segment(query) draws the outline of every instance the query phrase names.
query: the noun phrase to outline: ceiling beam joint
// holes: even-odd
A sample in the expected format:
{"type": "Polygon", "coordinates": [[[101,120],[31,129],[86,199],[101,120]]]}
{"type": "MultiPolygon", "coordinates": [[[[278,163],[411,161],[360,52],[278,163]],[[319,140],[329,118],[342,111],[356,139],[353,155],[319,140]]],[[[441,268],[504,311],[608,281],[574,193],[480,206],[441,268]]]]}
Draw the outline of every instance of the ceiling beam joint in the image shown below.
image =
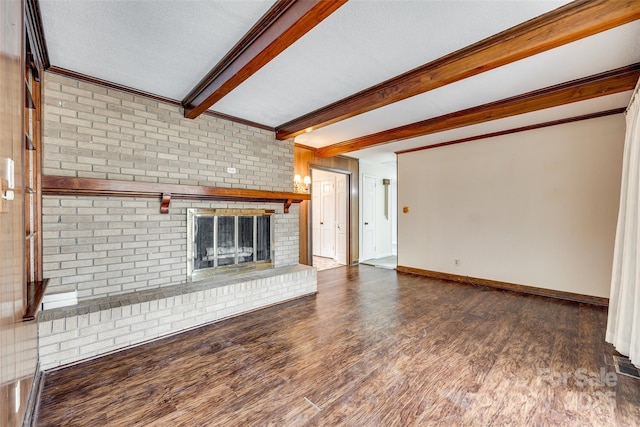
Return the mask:
{"type": "Polygon", "coordinates": [[[182,101],[185,117],[193,119],[197,117],[237,87],[339,8],[348,0],[278,0],[272,7],[182,101]]]}
{"type": "Polygon", "coordinates": [[[315,152],[317,157],[330,157],[371,147],[473,125],[572,103],[632,90],[634,89],[640,76],[640,62],[632,65],[530,92],[516,96],[436,117],[368,135],[336,143],[319,149],[315,152]]]}
{"type": "Polygon", "coordinates": [[[288,139],[408,98],[482,73],[636,20],[640,18],[640,1],[634,0],[619,1],[601,0],[578,0],[497,34],[374,86],[347,97],[281,125],[276,128],[276,137],[281,140],[288,139]]]}

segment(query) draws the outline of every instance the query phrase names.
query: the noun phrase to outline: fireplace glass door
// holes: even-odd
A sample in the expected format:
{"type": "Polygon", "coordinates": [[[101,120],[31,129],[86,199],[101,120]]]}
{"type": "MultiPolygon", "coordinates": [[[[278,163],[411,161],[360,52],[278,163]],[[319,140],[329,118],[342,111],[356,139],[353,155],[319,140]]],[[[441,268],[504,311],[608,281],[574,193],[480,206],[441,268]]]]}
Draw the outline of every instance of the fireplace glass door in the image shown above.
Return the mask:
{"type": "Polygon", "coordinates": [[[271,215],[268,211],[248,210],[239,210],[235,213],[231,210],[201,209],[188,209],[188,279],[192,280],[207,277],[215,272],[214,270],[244,269],[256,266],[271,266],[272,250],[272,236],[271,215]]]}

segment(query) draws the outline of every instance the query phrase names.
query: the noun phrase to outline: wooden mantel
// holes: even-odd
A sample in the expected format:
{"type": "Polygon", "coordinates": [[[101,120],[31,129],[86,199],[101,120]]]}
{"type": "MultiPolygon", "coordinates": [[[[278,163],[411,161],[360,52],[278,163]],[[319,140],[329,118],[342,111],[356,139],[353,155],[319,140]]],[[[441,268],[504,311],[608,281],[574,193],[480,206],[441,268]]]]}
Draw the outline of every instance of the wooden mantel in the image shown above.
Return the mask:
{"type": "Polygon", "coordinates": [[[42,191],[44,195],[93,196],[105,196],[155,198],[161,200],[161,213],[168,213],[171,199],[198,200],[215,200],[249,202],[273,202],[284,203],[284,213],[288,213],[292,203],[300,203],[305,200],[310,200],[310,195],[305,193],[279,192],[256,190],[175,184],[152,183],[144,182],[72,177],[58,176],[42,176],[42,191]]]}

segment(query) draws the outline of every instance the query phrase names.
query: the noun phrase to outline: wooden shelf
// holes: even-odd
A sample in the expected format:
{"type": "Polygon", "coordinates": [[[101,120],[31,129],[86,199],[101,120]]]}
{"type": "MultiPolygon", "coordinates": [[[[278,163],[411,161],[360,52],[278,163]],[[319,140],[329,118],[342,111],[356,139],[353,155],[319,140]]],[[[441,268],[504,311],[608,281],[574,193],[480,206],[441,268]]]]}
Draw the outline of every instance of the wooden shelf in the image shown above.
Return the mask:
{"type": "Polygon", "coordinates": [[[25,133],[25,149],[28,150],[32,151],[35,150],[35,147],[31,138],[25,133]]]}
{"type": "Polygon", "coordinates": [[[25,81],[25,108],[34,109],[36,108],[35,103],[32,96],[31,91],[29,87],[25,81]]]}
{"type": "Polygon", "coordinates": [[[35,320],[35,316],[42,301],[47,286],[49,282],[49,279],[44,279],[41,281],[28,283],[27,289],[28,291],[26,299],[26,309],[22,321],[30,321],[35,320]]]}
{"type": "Polygon", "coordinates": [[[42,192],[46,195],[80,195],[155,198],[161,200],[161,213],[168,213],[171,199],[194,200],[212,200],[258,202],[275,202],[284,204],[284,212],[288,213],[289,208],[292,203],[300,203],[306,200],[310,200],[310,195],[305,193],[282,192],[201,186],[141,182],[56,176],[42,176],[42,192]]]}

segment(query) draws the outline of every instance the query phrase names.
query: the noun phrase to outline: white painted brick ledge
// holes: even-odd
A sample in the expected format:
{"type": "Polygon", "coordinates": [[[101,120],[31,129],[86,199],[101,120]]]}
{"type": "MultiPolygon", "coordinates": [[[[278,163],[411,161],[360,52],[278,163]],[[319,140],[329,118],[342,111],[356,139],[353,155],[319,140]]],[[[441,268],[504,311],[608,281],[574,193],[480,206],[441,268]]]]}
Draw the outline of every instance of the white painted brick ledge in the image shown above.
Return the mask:
{"type": "Polygon", "coordinates": [[[38,322],[40,363],[43,370],[49,369],[91,358],[205,324],[317,292],[317,276],[315,268],[302,265],[296,265],[189,283],[88,300],[73,306],[46,310],[40,313],[38,322]]]}

